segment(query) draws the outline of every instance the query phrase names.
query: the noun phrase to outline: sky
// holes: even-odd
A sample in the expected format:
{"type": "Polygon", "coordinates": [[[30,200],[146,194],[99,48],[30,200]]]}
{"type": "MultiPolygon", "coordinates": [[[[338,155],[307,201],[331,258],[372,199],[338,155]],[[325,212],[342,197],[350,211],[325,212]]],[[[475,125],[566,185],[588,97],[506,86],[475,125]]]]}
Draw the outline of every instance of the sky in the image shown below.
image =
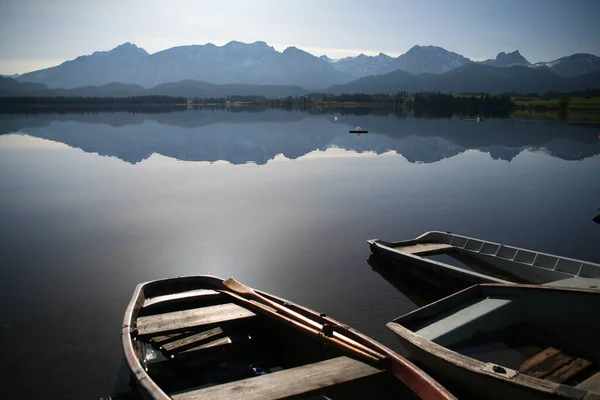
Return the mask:
{"type": "Polygon", "coordinates": [[[264,41],[281,51],[289,46],[295,46],[318,56],[325,54],[333,58],[383,52],[396,57],[416,45],[436,45],[476,60],[494,58],[500,51],[509,52],[518,49],[530,62],[549,61],[568,55],[582,52],[600,55],[600,0],[339,0],[95,0],[0,0],[0,74],[22,73],[59,64],[64,61],[100,50],[108,50],[129,41],[152,53],[178,45],[211,43],[221,45],[233,40],[244,42],[264,41]]]}

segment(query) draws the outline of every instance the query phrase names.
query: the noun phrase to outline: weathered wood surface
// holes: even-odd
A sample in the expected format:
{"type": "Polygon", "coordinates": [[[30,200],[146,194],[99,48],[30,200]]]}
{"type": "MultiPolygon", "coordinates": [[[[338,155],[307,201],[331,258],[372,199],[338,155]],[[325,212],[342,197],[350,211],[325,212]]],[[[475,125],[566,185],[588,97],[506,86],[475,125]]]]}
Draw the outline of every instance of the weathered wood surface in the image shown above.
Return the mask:
{"type": "Polygon", "coordinates": [[[257,315],[249,310],[232,303],[228,303],[218,305],[194,309],[173,312],[142,317],[137,319],[137,329],[139,335],[148,335],[181,330],[206,325],[252,317],[257,315]]]}
{"type": "Polygon", "coordinates": [[[168,342],[173,341],[191,334],[191,332],[176,332],[178,333],[173,333],[161,335],[154,336],[150,338],[151,342],[155,344],[160,346],[164,343],[168,342]]]}
{"type": "Polygon", "coordinates": [[[563,383],[567,381],[571,378],[575,376],[593,364],[585,359],[580,358],[576,358],[576,359],[565,365],[548,375],[545,379],[552,381],[552,382],[563,383]]]}
{"type": "Polygon", "coordinates": [[[145,300],[143,307],[148,307],[159,303],[163,303],[171,301],[189,298],[198,297],[215,297],[222,296],[220,293],[214,290],[206,289],[200,289],[196,290],[188,291],[166,295],[158,296],[151,298],[145,300]]]}
{"type": "MultiPolygon", "coordinates": [[[[214,348],[228,345],[234,343],[234,339],[231,337],[222,337],[224,338],[219,338],[210,342],[199,345],[192,348],[186,349],[182,351],[175,355],[176,356],[185,355],[189,355],[193,353],[214,348]]],[[[240,340],[235,340],[237,343],[240,340]]]]}
{"type": "Polygon", "coordinates": [[[384,372],[362,362],[346,357],[337,358],[251,378],[189,392],[170,395],[175,400],[205,400],[220,399],[261,400],[280,399],[298,395],[376,374],[384,372]]]}
{"type": "Polygon", "coordinates": [[[421,243],[423,244],[418,244],[407,246],[395,247],[395,249],[403,252],[411,254],[420,256],[437,254],[444,253],[450,251],[456,247],[447,244],[437,243],[421,243]]]}
{"type": "Polygon", "coordinates": [[[164,344],[160,346],[161,349],[168,352],[176,351],[183,348],[193,345],[193,344],[207,339],[212,338],[223,333],[223,330],[219,327],[215,327],[217,328],[212,329],[188,336],[183,337],[174,341],[169,342],[164,344]]]}
{"type": "Polygon", "coordinates": [[[567,355],[554,348],[550,347],[538,353],[523,363],[519,369],[520,372],[537,378],[544,378],[559,368],[572,361],[574,358],[567,355]]]}

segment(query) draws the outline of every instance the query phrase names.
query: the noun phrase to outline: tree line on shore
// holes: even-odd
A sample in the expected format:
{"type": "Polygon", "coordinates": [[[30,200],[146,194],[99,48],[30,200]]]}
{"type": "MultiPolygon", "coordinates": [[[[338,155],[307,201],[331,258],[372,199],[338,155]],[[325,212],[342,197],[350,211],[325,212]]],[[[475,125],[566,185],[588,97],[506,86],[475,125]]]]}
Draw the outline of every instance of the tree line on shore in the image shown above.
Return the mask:
{"type": "MultiPolygon", "coordinates": [[[[0,107],[7,110],[11,109],[45,107],[69,108],[86,107],[100,107],[104,108],[161,106],[172,107],[195,107],[241,105],[305,110],[317,107],[364,107],[383,108],[392,110],[405,109],[412,111],[415,115],[426,114],[442,115],[451,114],[476,114],[505,113],[524,105],[515,103],[514,99],[522,97],[542,100],[553,96],[564,99],[570,96],[593,97],[600,95],[600,90],[586,90],[588,91],[566,94],[551,93],[540,95],[535,93],[494,95],[475,93],[458,95],[442,93],[418,93],[410,94],[404,91],[393,94],[379,94],[351,93],[345,94],[311,93],[300,96],[291,96],[274,99],[260,96],[249,96],[233,95],[224,97],[196,98],[175,97],[162,95],[119,97],[0,97],[0,107]]],[[[569,106],[567,100],[559,102],[561,107],[569,106]]]]}

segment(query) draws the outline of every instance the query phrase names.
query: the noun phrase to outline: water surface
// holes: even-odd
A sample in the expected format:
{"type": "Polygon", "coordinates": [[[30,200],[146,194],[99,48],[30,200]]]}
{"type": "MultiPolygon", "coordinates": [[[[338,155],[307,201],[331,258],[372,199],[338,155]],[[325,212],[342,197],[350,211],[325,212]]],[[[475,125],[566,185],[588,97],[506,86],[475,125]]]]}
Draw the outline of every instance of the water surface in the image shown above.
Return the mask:
{"type": "Polygon", "coordinates": [[[396,344],[383,324],[415,307],[414,303],[377,274],[366,263],[369,253],[366,239],[405,240],[429,230],[443,230],[600,263],[600,226],[591,221],[600,205],[600,142],[597,127],[504,120],[469,121],[398,118],[393,116],[343,115],[334,123],[333,116],[274,110],[255,112],[193,111],[155,114],[132,113],[0,116],[0,369],[5,393],[27,398],[101,398],[125,386],[119,336],[123,312],[137,282],[187,274],[212,274],[235,279],[329,314],[387,344],[396,344]],[[370,133],[357,136],[347,132],[358,124],[370,133]]]}

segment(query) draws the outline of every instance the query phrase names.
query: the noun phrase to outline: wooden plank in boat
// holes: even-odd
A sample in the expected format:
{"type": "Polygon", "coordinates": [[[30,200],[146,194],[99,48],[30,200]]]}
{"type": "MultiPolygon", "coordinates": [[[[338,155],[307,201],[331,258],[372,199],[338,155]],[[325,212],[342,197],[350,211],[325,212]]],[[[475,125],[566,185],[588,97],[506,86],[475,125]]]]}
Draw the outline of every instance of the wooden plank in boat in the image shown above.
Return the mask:
{"type": "Polygon", "coordinates": [[[179,339],[164,344],[160,346],[162,350],[169,352],[175,351],[186,347],[198,342],[211,338],[223,333],[223,330],[219,327],[215,327],[217,328],[212,329],[188,336],[185,336],[179,339]]]}
{"type": "Polygon", "coordinates": [[[173,312],[142,317],[137,319],[137,329],[139,335],[151,335],[159,333],[175,331],[206,325],[248,318],[257,315],[251,311],[236,304],[230,303],[218,305],[194,309],[173,312]]]}
{"type": "Polygon", "coordinates": [[[188,291],[166,295],[158,296],[151,298],[145,300],[143,307],[148,307],[159,303],[163,303],[171,301],[189,298],[194,297],[208,297],[221,296],[221,293],[214,290],[206,289],[200,289],[196,290],[188,291]]]}
{"type": "Polygon", "coordinates": [[[554,371],[572,361],[573,358],[561,352],[557,349],[550,347],[538,353],[523,363],[519,369],[521,373],[538,378],[543,378],[549,375],[554,371]]]}
{"type": "Polygon", "coordinates": [[[384,372],[365,363],[343,356],[337,358],[298,367],[260,376],[193,391],[170,395],[175,400],[202,400],[219,399],[260,400],[279,399],[294,396],[384,372]]]}
{"type": "Polygon", "coordinates": [[[191,332],[176,332],[178,333],[173,333],[161,335],[154,336],[150,338],[151,342],[159,346],[167,342],[173,341],[191,334],[191,332]]]}
{"type": "Polygon", "coordinates": [[[600,372],[598,372],[593,375],[587,379],[577,385],[576,388],[590,391],[594,392],[600,392],[600,372]]]}
{"type": "Polygon", "coordinates": [[[247,342],[252,338],[248,335],[234,335],[216,339],[210,342],[199,345],[191,348],[185,349],[179,352],[172,354],[171,357],[172,358],[180,360],[183,359],[187,359],[195,357],[200,353],[204,354],[207,350],[223,349],[232,345],[235,345],[247,342]]]}
{"type": "Polygon", "coordinates": [[[234,341],[232,338],[227,336],[228,337],[219,338],[208,343],[203,344],[183,351],[184,353],[188,353],[211,348],[225,345],[233,343],[234,341]]]}
{"type": "Polygon", "coordinates": [[[419,244],[411,245],[407,246],[397,247],[395,249],[403,252],[415,255],[423,256],[424,255],[431,255],[436,254],[445,253],[455,248],[454,246],[446,244],[440,243],[423,243],[419,244]]]}
{"type": "Polygon", "coordinates": [[[576,358],[576,359],[565,365],[561,367],[545,378],[547,380],[558,383],[563,383],[581,372],[593,364],[585,359],[580,358],[576,358]]]}

